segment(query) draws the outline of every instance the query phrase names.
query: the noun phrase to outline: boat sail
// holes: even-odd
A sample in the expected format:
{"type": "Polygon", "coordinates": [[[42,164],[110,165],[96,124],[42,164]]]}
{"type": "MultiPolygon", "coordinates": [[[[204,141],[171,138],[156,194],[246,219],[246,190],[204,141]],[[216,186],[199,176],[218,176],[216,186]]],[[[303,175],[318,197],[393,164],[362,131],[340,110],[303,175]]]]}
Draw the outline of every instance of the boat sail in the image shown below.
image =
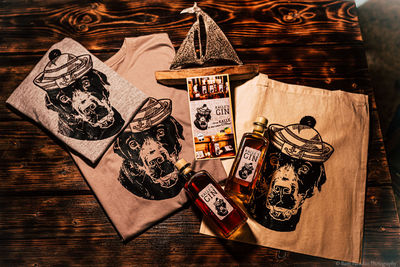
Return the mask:
{"type": "Polygon", "coordinates": [[[188,67],[208,65],[214,65],[222,63],[226,64],[227,63],[231,64],[234,63],[241,65],[243,64],[225,35],[213,19],[198,7],[196,1],[193,7],[182,10],[181,13],[192,13],[196,14],[196,20],[189,31],[186,37],[182,43],[169,69],[178,69],[188,67]],[[200,18],[201,17],[204,23],[205,29],[206,42],[205,53],[203,54],[201,35],[200,18]],[[198,42],[197,47],[199,47],[197,54],[196,51],[195,38],[196,33],[198,42]]]}

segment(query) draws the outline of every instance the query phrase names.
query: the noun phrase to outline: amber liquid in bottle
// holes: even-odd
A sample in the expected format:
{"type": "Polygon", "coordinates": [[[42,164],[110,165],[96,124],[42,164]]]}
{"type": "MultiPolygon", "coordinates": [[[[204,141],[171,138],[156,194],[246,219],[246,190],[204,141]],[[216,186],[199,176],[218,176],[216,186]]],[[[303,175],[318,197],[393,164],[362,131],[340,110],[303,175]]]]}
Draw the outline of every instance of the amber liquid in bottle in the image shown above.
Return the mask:
{"type": "Polygon", "coordinates": [[[249,202],[255,186],[261,174],[265,156],[270,141],[264,136],[264,132],[267,122],[267,120],[263,117],[258,117],[255,123],[253,132],[244,134],[241,141],[239,149],[232,167],[224,190],[231,196],[244,204],[249,202]]]}
{"type": "Polygon", "coordinates": [[[175,164],[179,171],[187,180],[185,187],[188,194],[205,217],[206,221],[212,224],[214,230],[225,237],[229,237],[247,221],[247,215],[241,209],[224,191],[221,187],[211,176],[208,172],[204,171],[195,172],[190,168],[190,164],[183,159],[181,159],[175,164]]]}
{"type": "Polygon", "coordinates": [[[211,136],[210,145],[211,149],[211,153],[213,157],[218,157],[221,153],[219,143],[216,139],[217,138],[213,135],[211,136]]]}

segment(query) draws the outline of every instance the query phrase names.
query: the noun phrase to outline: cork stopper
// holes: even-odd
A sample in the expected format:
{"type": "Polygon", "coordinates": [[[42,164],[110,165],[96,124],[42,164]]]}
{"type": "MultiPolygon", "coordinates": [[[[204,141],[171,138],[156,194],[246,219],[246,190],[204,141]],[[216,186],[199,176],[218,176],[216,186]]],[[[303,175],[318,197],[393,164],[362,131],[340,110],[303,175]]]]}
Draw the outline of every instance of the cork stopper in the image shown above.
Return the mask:
{"type": "Polygon", "coordinates": [[[258,117],[257,117],[253,124],[254,124],[253,131],[254,131],[258,132],[263,133],[265,129],[267,126],[268,121],[265,117],[261,116],[260,116],[258,117]]]}
{"type": "Polygon", "coordinates": [[[179,171],[180,172],[184,174],[185,174],[192,170],[190,167],[190,163],[189,163],[183,158],[179,160],[175,163],[175,166],[179,171]]]}

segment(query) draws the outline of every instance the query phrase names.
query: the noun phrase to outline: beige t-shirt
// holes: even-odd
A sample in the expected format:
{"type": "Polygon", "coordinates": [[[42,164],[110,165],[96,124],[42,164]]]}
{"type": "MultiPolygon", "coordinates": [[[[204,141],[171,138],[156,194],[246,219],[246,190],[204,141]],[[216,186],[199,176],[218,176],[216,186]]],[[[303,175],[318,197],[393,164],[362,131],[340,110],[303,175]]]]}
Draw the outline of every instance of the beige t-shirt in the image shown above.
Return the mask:
{"type": "MultiPolygon", "coordinates": [[[[189,162],[194,162],[194,152],[187,91],[161,85],[155,80],[155,71],[168,69],[176,53],[167,34],[156,34],[132,38],[126,38],[120,50],[105,63],[132,84],[150,97],[134,116],[130,123],[104,155],[97,166],[93,168],[88,165],[80,158],[72,154],[73,158],[103,207],[123,239],[127,239],[139,233],[182,206],[188,200],[183,188],[185,182],[182,177],[178,177],[174,164],[179,158],[184,158],[189,162]]],[[[192,164],[195,170],[206,169],[217,181],[226,178],[226,174],[220,160],[209,160],[207,161],[197,161],[192,164]]]]}

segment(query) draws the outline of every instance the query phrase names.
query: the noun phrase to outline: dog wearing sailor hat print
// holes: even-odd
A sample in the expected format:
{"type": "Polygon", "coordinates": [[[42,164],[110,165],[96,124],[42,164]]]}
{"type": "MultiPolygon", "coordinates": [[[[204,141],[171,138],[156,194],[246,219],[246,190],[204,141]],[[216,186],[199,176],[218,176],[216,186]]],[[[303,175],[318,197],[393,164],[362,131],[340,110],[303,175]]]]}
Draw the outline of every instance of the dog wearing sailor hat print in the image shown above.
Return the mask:
{"type": "Polygon", "coordinates": [[[182,148],[179,140],[184,140],[182,125],[171,115],[172,111],[172,101],[169,99],[157,99],[149,97],[147,101],[134,117],[129,125],[117,138],[114,144],[114,152],[124,159],[120,170],[119,181],[127,190],[136,195],[143,198],[153,200],[160,200],[174,197],[182,190],[185,180],[179,176],[174,164],[177,160],[182,148]]]}
{"type": "Polygon", "coordinates": [[[115,135],[124,125],[124,121],[119,113],[110,103],[109,96],[107,76],[103,73],[93,68],[92,60],[90,55],[84,55],[78,56],[68,53],[61,53],[59,49],[54,49],[49,54],[49,61],[42,72],[34,79],[33,83],[45,91],[47,95],[45,99],[47,108],[58,113],[58,130],[62,135],[76,139],[83,140],[101,140],[115,135]]]}
{"type": "Polygon", "coordinates": [[[272,230],[279,231],[294,231],[299,221],[302,210],[302,206],[306,199],[312,197],[316,188],[321,192],[322,185],[326,182],[326,177],[323,163],[328,160],[334,150],[331,145],[323,141],[320,135],[314,128],[316,121],[312,116],[306,116],[301,119],[300,124],[293,124],[286,126],[275,124],[270,125],[268,129],[271,143],[269,147],[264,168],[263,175],[256,187],[255,191],[249,204],[248,209],[252,216],[262,225],[272,230]]]}

